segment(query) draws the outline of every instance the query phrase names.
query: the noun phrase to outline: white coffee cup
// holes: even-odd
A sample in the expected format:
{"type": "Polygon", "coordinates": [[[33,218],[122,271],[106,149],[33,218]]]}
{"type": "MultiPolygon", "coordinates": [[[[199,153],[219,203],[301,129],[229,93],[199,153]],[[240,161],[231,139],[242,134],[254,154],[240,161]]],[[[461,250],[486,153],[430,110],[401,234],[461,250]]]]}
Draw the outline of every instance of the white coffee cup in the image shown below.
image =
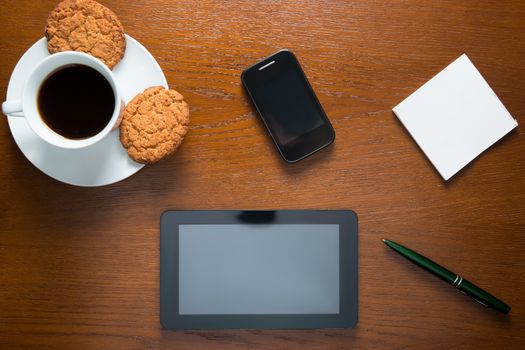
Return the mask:
{"type": "Polygon", "coordinates": [[[52,54],[39,62],[23,86],[22,94],[22,98],[18,100],[5,101],[2,105],[2,112],[11,117],[24,117],[31,128],[40,138],[49,143],[58,147],[72,149],[85,148],[98,142],[111,132],[118,122],[122,107],[121,96],[114,76],[110,69],[102,62],[96,58],[87,54],[79,52],[68,51],[52,54]],[[69,139],[57,133],[45,124],[39,113],[37,100],[40,87],[48,76],[64,67],[77,64],[87,66],[93,68],[103,76],[111,86],[114,97],[114,109],[111,118],[106,126],[97,134],[91,137],[82,139],[69,139]]]}

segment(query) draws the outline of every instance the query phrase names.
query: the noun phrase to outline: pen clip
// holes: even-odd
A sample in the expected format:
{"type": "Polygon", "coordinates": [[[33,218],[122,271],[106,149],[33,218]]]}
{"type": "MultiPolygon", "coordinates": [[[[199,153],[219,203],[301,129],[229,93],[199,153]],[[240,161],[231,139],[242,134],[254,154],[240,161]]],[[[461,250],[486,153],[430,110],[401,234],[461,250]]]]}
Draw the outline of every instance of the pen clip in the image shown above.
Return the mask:
{"type": "Polygon", "coordinates": [[[485,307],[489,307],[487,304],[477,299],[469,293],[468,293],[461,289],[459,289],[460,286],[463,281],[463,279],[460,275],[456,275],[456,277],[453,283],[451,284],[455,287],[462,293],[468,296],[481,305],[485,307]]]}
{"type": "Polygon", "coordinates": [[[461,293],[468,296],[475,301],[485,307],[488,307],[488,305],[481,301],[477,299],[471,295],[462,290],[459,290],[461,293]]]}
{"type": "Polygon", "coordinates": [[[485,307],[488,307],[488,305],[481,301],[477,299],[472,296],[470,296],[473,300],[485,307]]]}

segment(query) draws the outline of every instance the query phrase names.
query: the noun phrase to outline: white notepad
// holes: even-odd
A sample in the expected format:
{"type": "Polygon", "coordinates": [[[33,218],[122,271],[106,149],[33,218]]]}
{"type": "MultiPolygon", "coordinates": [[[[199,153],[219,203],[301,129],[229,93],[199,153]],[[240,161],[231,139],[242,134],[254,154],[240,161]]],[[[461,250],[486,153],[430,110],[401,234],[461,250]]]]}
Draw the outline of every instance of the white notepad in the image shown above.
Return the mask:
{"type": "Polygon", "coordinates": [[[510,114],[467,56],[464,54],[452,63],[417,90],[393,109],[394,112],[441,175],[446,181],[471,161],[493,144],[517,126],[517,122],[510,114]]]}

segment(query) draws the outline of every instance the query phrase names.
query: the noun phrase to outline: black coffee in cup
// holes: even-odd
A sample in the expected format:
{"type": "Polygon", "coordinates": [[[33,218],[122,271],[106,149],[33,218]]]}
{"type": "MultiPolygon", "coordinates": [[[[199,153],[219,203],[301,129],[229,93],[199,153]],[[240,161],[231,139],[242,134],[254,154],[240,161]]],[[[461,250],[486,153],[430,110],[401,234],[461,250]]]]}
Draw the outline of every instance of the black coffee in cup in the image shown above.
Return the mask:
{"type": "Polygon", "coordinates": [[[47,77],[41,85],[38,92],[38,108],[40,116],[47,126],[57,133],[66,138],[73,139],[82,139],[92,137],[104,129],[110,121],[115,107],[115,98],[111,85],[101,73],[91,67],[77,64],[67,66],[54,72],[47,77]]]}

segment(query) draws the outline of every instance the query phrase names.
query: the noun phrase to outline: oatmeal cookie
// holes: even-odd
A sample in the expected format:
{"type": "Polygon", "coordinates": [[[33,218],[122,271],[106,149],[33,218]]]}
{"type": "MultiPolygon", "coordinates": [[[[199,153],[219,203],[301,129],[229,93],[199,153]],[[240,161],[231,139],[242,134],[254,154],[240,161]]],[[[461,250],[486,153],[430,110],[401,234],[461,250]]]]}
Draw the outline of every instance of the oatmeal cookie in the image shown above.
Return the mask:
{"type": "Polygon", "coordinates": [[[80,51],[91,55],[101,60],[111,69],[123,58],[126,46],[123,27],[115,14],[109,9],[93,0],[65,0],[58,4],[48,17],[45,31],[45,35],[48,41],[48,49],[50,53],[66,51],[80,51]]]}
{"type": "Polygon", "coordinates": [[[134,97],[125,108],[120,128],[120,140],[130,157],[137,162],[148,164],[155,163],[171,154],[178,148],[187,132],[189,121],[189,109],[181,94],[174,90],[169,90],[162,87],[151,87],[134,97]]]}

